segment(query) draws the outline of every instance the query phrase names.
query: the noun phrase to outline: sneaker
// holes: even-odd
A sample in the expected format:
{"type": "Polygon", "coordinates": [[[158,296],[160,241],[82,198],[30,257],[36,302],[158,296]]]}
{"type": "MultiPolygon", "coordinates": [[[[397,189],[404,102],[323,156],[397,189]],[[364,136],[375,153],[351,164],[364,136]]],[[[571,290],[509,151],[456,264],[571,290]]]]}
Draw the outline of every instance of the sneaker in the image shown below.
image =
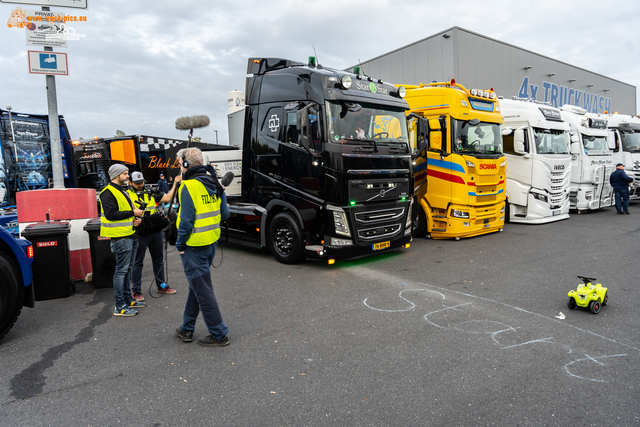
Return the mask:
{"type": "Polygon", "coordinates": [[[164,283],[162,283],[162,288],[158,289],[158,293],[163,294],[175,294],[178,292],[164,283]]]}
{"type": "Polygon", "coordinates": [[[192,342],[193,340],[193,331],[183,331],[180,326],[176,329],[176,335],[181,338],[183,342],[192,342]]]}
{"type": "Polygon", "coordinates": [[[219,340],[215,339],[210,335],[206,337],[198,340],[198,344],[205,346],[226,346],[229,344],[229,340],[227,336],[226,336],[219,340]]]}
{"type": "Polygon", "coordinates": [[[629,211],[625,211],[624,214],[630,214],[630,212],[629,211]]]}
{"type": "Polygon", "coordinates": [[[144,307],[146,306],[146,303],[144,302],[134,300],[129,303],[129,307],[135,308],[144,307]]]}
{"type": "Polygon", "coordinates": [[[114,314],[116,316],[133,316],[137,314],[137,310],[130,308],[126,306],[122,306],[120,309],[116,308],[115,307],[114,314]]]}
{"type": "Polygon", "coordinates": [[[135,292],[132,294],[132,298],[136,301],[143,301],[145,300],[141,292],[135,292]]]}

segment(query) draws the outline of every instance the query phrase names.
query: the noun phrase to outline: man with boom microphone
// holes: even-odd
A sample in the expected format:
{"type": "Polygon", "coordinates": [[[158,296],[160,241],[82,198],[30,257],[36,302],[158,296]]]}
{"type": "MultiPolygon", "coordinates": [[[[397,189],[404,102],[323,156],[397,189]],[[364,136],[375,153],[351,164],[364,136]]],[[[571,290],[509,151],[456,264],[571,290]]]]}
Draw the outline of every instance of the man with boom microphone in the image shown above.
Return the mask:
{"type": "MultiPolygon", "coordinates": [[[[202,311],[202,316],[210,335],[198,340],[199,344],[205,346],[225,346],[229,344],[227,325],[223,321],[213,289],[210,270],[220,235],[220,222],[229,218],[229,209],[222,185],[218,182],[213,167],[204,165],[202,153],[199,149],[191,147],[178,151],[177,156],[181,162],[182,184],[178,193],[180,208],[177,217],[178,234],[175,247],[179,251],[189,285],[189,290],[183,316],[183,324],[176,329],[176,334],[185,342],[193,342],[193,333],[198,314],[202,311]]],[[[207,126],[210,122],[207,116],[179,119],[176,123],[176,129],[190,129],[207,126]]]]}

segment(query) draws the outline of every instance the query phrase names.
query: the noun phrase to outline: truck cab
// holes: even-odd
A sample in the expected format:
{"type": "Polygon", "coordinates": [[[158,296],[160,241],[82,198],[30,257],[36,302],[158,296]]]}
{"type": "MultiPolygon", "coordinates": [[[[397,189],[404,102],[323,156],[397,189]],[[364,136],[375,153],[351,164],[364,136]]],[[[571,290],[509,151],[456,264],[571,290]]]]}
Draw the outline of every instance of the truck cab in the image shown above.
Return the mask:
{"type": "Polygon", "coordinates": [[[415,206],[413,210],[413,236],[427,235],[434,239],[461,238],[471,237],[502,230],[504,224],[505,200],[506,162],[504,154],[501,128],[503,120],[494,90],[469,90],[452,80],[451,82],[414,85],[404,85],[410,109],[408,116],[411,138],[415,192],[415,206]]]}
{"type": "Polygon", "coordinates": [[[312,56],[307,64],[279,58],[250,58],[248,62],[244,116],[241,196],[228,198],[231,215],[225,226],[222,239],[243,245],[269,248],[277,260],[284,263],[297,263],[308,257],[329,260],[353,258],[408,246],[411,239],[410,214],[412,183],[408,137],[404,113],[408,107],[397,88],[380,80],[359,74],[321,67],[312,56]]]}
{"type": "Polygon", "coordinates": [[[562,118],[560,110],[551,106],[520,99],[507,100],[499,99],[500,107],[505,123],[503,132],[504,150],[507,160],[507,220],[511,222],[541,224],[569,218],[571,171],[571,163],[569,127],[562,118]]]}
{"type": "Polygon", "coordinates": [[[630,200],[635,200],[640,199],[640,187],[636,183],[640,182],[640,117],[614,113],[608,116],[608,134],[609,146],[613,147],[612,162],[614,164],[621,163],[625,165],[625,171],[629,177],[635,178],[630,191],[630,200]]]}
{"type": "Polygon", "coordinates": [[[579,214],[589,210],[595,210],[610,206],[614,203],[613,196],[613,190],[609,182],[609,177],[615,169],[612,157],[613,152],[608,143],[607,118],[602,115],[587,112],[582,108],[570,105],[564,105],[561,110],[562,119],[569,125],[571,143],[570,152],[572,156],[570,202],[570,208],[577,210],[579,214]]]}

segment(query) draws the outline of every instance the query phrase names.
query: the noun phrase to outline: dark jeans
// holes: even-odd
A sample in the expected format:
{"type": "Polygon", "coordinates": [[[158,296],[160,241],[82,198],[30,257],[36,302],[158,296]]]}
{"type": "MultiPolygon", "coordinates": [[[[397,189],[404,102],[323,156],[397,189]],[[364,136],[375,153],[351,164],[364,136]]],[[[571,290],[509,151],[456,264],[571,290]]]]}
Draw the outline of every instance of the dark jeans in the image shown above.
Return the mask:
{"type": "Polygon", "coordinates": [[[185,272],[189,285],[189,292],[185,306],[183,317],[183,323],[181,327],[183,331],[194,331],[196,320],[199,313],[202,312],[203,319],[210,333],[214,339],[220,339],[227,335],[228,331],[228,327],[223,321],[213,289],[212,285],[210,269],[211,263],[215,255],[217,243],[212,245],[201,247],[187,247],[181,257],[185,272]]]}
{"type": "Polygon", "coordinates": [[[626,189],[614,189],[615,199],[615,203],[618,214],[623,211],[628,212],[629,203],[630,197],[630,192],[628,188],[626,189]]]}
{"type": "Polygon", "coordinates": [[[119,309],[124,305],[129,305],[132,301],[132,297],[130,287],[130,274],[138,244],[138,238],[121,238],[110,242],[111,251],[116,255],[116,265],[113,282],[115,301],[115,307],[119,309]]]}
{"type": "Polygon", "coordinates": [[[141,292],[141,281],[143,265],[147,248],[148,248],[151,255],[156,284],[158,289],[161,289],[161,285],[165,280],[163,255],[162,251],[163,239],[162,231],[146,234],[140,234],[138,240],[139,244],[136,252],[134,265],[132,271],[132,292],[141,292]]]}

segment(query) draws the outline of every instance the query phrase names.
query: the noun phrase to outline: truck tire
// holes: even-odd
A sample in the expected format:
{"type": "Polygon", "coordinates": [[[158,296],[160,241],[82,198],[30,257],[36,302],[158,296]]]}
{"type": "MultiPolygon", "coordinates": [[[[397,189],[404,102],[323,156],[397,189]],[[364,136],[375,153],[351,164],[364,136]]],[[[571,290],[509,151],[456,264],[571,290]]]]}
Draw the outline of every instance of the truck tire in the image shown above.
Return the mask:
{"type": "Polygon", "coordinates": [[[412,216],[412,237],[421,237],[425,235],[427,228],[427,223],[425,214],[423,208],[418,203],[414,202],[412,216]]]}
{"type": "Polygon", "coordinates": [[[294,264],[304,260],[304,244],[300,228],[296,220],[289,213],[278,213],[270,222],[268,230],[268,247],[275,258],[280,262],[286,264],[294,264]]]}
{"type": "Polygon", "coordinates": [[[22,309],[24,297],[24,287],[20,280],[13,263],[4,253],[0,252],[0,339],[8,332],[15,323],[22,309]]]}

